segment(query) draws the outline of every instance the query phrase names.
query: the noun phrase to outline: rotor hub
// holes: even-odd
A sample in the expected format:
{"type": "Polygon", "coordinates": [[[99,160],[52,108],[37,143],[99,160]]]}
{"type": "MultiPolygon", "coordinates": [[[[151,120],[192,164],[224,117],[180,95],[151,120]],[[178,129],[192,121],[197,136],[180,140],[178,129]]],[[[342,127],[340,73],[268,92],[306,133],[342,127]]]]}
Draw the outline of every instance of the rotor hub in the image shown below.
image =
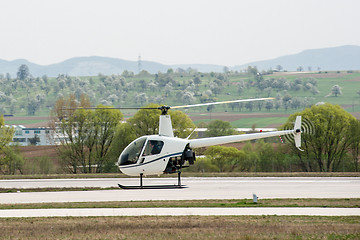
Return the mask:
{"type": "Polygon", "coordinates": [[[160,110],[161,110],[161,114],[163,115],[167,115],[167,113],[170,108],[170,106],[165,106],[166,105],[157,108],[160,110]]]}

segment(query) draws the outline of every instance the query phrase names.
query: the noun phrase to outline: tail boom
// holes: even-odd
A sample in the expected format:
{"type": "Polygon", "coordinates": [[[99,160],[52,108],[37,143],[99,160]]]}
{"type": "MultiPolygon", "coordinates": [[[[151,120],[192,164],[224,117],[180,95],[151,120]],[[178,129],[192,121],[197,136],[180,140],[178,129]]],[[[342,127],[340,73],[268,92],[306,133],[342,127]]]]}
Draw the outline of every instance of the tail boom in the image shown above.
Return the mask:
{"type": "Polygon", "coordinates": [[[293,134],[295,130],[283,130],[281,131],[268,132],[256,133],[248,134],[236,135],[226,136],[197,139],[193,139],[189,140],[190,146],[192,148],[204,147],[222,144],[238,142],[264,138],[283,135],[289,134],[293,134]]]}
{"type": "Polygon", "coordinates": [[[215,145],[231,143],[259,139],[270,137],[285,135],[292,134],[294,137],[295,145],[300,151],[304,151],[300,148],[301,146],[301,116],[298,116],[297,115],[293,130],[285,130],[269,132],[265,132],[248,134],[236,135],[226,136],[214,137],[198,139],[189,139],[189,146],[192,148],[206,147],[215,145]]]}

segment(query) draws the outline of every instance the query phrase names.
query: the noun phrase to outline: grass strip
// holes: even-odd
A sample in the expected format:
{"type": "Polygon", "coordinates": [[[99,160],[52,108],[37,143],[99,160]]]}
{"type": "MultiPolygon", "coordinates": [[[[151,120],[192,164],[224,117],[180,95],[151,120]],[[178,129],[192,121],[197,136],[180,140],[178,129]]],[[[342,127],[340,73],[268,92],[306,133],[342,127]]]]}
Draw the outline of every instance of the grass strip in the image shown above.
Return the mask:
{"type": "Polygon", "coordinates": [[[259,199],[257,204],[252,202],[252,199],[242,199],[220,200],[173,200],[151,201],[127,201],[105,202],[77,202],[55,203],[40,203],[18,204],[0,204],[0,209],[40,209],[63,208],[160,208],[189,207],[187,208],[196,207],[220,207],[224,208],[243,207],[308,207],[341,208],[360,208],[360,199],[356,198],[335,199],[299,198],[294,199],[259,199]]]}
{"type": "Polygon", "coordinates": [[[166,216],[162,217],[156,216],[144,216],[140,217],[66,217],[44,218],[14,218],[0,219],[0,228],[2,239],[90,239],[126,239],[131,240],[142,239],[155,239],[160,240],[167,239],[245,239],[249,240],[268,239],[360,239],[360,217],[331,217],[309,216],[191,216],[177,217],[166,216]]]}

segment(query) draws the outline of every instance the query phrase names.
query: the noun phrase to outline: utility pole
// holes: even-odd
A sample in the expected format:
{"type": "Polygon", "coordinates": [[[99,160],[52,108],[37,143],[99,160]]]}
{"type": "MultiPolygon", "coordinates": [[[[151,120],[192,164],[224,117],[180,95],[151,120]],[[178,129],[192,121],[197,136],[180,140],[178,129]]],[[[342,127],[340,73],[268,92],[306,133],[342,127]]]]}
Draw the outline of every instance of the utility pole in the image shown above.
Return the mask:
{"type": "Polygon", "coordinates": [[[141,56],[139,53],[138,60],[138,75],[140,73],[142,69],[141,70],[142,66],[141,56]]]}

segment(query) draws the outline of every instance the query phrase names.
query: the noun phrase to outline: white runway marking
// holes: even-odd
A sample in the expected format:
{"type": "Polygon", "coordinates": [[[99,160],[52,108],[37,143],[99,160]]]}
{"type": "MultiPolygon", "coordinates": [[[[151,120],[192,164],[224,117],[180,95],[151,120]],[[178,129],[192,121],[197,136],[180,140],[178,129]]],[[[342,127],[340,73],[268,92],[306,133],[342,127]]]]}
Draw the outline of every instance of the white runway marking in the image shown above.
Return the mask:
{"type": "Polygon", "coordinates": [[[17,217],[66,217],[70,216],[74,217],[101,216],[194,216],[192,215],[201,216],[233,216],[256,215],[296,215],[319,216],[360,216],[360,208],[282,208],[94,208],[83,208],[79,209],[24,209],[0,210],[0,218],[17,217]]]}

